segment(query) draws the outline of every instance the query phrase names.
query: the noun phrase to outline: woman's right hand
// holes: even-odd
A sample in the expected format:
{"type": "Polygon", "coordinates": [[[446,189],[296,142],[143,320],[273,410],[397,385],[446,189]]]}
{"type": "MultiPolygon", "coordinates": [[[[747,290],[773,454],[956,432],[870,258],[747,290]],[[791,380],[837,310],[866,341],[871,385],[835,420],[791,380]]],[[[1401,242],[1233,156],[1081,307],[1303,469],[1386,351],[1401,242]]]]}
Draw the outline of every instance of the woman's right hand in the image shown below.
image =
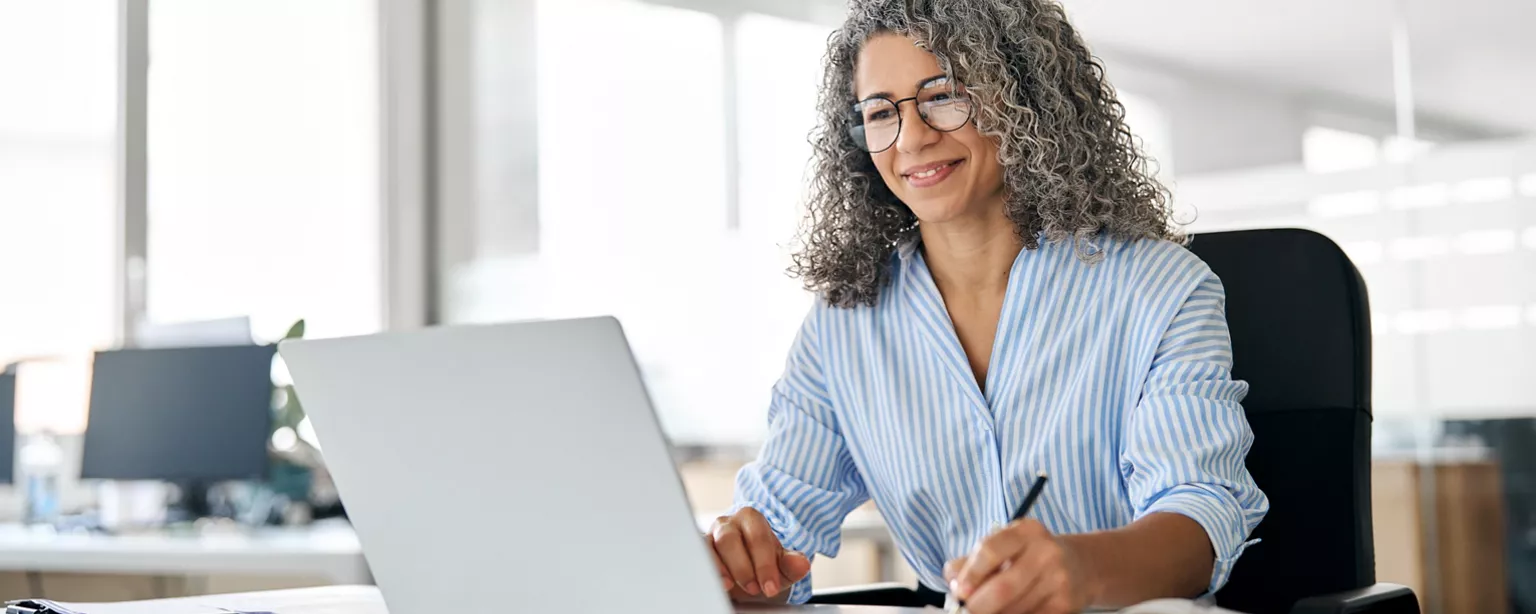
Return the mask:
{"type": "Polygon", "coordinates": [[[782,603],[788,600],[790,586],[808,576],[811,564],[803,554],[785,550],[765,518],[757,510],[747,507],[732,515],[718,517],[705,538],[711,546],[724,588],[735,602],[769,602],[782,603]]]}

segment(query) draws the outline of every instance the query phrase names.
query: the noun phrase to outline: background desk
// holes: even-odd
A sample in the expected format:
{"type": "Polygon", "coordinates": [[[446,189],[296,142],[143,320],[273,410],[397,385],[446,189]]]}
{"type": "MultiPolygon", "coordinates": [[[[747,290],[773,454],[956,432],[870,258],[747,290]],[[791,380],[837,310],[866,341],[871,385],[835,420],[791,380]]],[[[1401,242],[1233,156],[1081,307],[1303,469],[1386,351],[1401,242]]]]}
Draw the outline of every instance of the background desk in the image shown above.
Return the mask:
{"type": "Polygon", "coordinates": [[[68,599],[108,600],[186,595],[244,589],[342,584],[371,584],[372,578],[356,536],[347,525],[321,525],[311,528],[267,529],[252,532],[160,533],[137,535],[51,534],[13,525],[0,525],[0,572],[12,572],[3,587],[6,596],[35,593],[40,582],[46,596],[68,599]]]}
{"type": "MultiPolygon", "coordinates": [[[[334,585],[367,585],[373,582],[356,534],[344,523],[321,524],[310,528],[272,528],[252,532],[156,533],[133,535],[74,534],[62,535],[37,531],[17,525],[0,525],[0,597],[41,596],[67,601],[112,601],[334,585]]],[[[911,584],[916,582],[895,550],[886,526],[877,513],[852,513],[845,524],[845,542],[861,541],[874,545],[874,555],[861,558],[858,548],[847,548],[837,560],[818,558],[818,586],[868,583],[892,578],[911,584]]],[[[702,532],[714,521],[714,515],[696,517],[702,532]]]]}
{"type": "MultiPolygon", "coordinates": [[[[245,574],[296,574],[320,576],[332,584],[368,584],[372,581],[356,534],[346,525],[324,525],[311,528],[275,528],[249,532],[212,532],[200,534],[153,533],[140,535],[58,534],[37,531],[16,525],[0,525],[0,571],[43,572],[108,573],[150,575],[245,574]]],[[[887,528],[877,514],[853,514],[844,527],[844,539],[891,543],[887,528]]],[[[713,522],[714,517],[705,515],[697,518],[702,531],[713,522]]]]}

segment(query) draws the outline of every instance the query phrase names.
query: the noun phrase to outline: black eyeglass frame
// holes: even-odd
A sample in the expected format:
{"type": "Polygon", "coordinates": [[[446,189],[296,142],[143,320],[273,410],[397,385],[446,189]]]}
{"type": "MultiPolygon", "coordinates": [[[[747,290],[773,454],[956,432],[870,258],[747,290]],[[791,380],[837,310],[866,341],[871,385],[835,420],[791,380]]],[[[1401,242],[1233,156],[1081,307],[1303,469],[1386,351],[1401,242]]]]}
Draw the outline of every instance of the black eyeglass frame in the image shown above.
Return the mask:
{"type": "MultiPolygon", "coordinates": [[[[931,87],[935,82],[951,80],[948,76],[939,76],[925,80],[918,85],[918,95],[895,100],[883,95],[869,96],[853,104],[851,109],[855,116],[861,116],[860,106],[871,101],[882,100],[890,104],[896,110],[897,128],[890,143],[878,150],[869,148],[867,138],[860,138],[867,133],[862,119],[849,119],[852,123],[848,129],[848,136],[860,149],[872,154],[882,153],[895,146],[904,127],[904,115],[901,111],[901,104],[911,101],[915,102],[926,88],[931,87]]],[[[945,129],[933,125],[920,103],[916,103],[920,120],[929,127],[940,132],[951,132],[961,129],[975,117],[975,105],[963,86],[954,83],[948,90],[953,94],[963,96],[967,105],[966,118],[953,128],[945,129]]]]}

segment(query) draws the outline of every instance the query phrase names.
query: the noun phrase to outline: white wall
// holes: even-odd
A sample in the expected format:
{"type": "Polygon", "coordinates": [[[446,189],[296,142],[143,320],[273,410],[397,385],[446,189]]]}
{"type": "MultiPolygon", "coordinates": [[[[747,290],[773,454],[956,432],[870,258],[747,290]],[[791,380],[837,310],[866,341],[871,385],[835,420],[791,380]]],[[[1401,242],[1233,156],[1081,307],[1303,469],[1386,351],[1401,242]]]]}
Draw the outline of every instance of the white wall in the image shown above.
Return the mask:
{"type": "Polygon", "coordinates": [[[1197,73],[1122,54],[1101,53],[1108,77],[1117,89],[1150,100],[1160,108],[1169,121],[1172,163],[1179,174],[1195,173],[1302,162],[1301,135],[1306,128],[1307,116],[1303,104],[1294,97],[1280,92],[1265,90],[1217,76],[1197,73]]]}

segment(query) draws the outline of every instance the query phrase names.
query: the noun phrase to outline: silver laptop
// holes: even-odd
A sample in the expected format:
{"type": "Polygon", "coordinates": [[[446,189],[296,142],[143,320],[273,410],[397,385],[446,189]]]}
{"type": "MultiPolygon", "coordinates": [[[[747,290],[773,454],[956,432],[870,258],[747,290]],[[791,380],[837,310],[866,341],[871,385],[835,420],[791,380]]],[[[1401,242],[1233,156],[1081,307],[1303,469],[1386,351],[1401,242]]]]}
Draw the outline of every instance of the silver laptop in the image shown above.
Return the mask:
{"type": "Polygon", "coordinates": [[[436,329],[345,339],[284,342],[279,349],[324,449],[324,453],[390,614],[434,614],[445,611],[562,614],[724,614],[732,610],[693,515],[619,323],[611,317],[436,329]]]}

